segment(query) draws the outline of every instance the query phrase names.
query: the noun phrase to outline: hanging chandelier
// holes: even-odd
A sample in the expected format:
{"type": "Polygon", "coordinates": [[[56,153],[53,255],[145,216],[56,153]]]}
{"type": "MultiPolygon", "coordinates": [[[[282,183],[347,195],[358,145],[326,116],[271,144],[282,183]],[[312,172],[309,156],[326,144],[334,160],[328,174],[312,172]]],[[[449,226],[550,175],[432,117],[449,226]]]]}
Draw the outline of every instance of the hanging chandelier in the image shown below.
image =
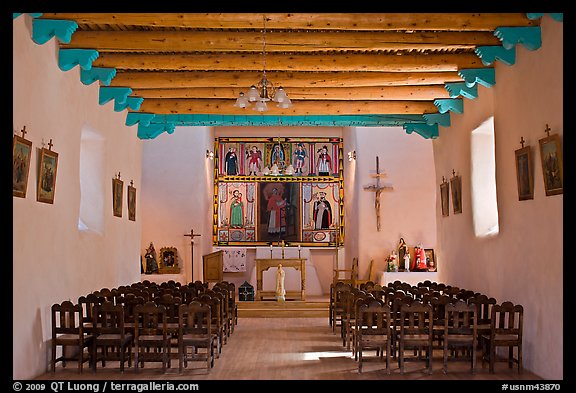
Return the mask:
{"type": "Polygon", "coordinates": [[[262,36],[263,46],[262,54],[263,60],[263,72],[262,77],[256,85],[252,85],[245,96],[244,92],[240,92],[234,106],[241,108],[250,107],[253,102],[254,106],[253,110],[260,112],[264,112],[268,110],[267,102],[276,102],[279,108],[290,108],[293,104],[281,86],[276,88],[272,82],[266,77],[266,16],[263,16],[263,38],[262,36]]]}

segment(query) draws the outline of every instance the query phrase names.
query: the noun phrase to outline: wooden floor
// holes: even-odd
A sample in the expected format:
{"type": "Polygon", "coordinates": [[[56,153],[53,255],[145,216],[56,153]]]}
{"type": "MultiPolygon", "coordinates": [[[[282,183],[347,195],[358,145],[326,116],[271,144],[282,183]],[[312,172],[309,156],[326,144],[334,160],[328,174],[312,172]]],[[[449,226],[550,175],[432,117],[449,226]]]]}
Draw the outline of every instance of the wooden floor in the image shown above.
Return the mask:
{"type": "Polygon", "coordinates": [[[223,347],[220,358],[216,359],[214,367],[207,373],[204,362],[191,362],[181,375],[178,371],[178,361],[173,359],[171,368],[163,374],[159,364],[150,363],[136,375],[133,367],[120,372],[118,363],[108,362],[106,368],[101,368],[99,363],[96,374],[88,369],[79,374],[75,363],[69,363],[65,369],[59,364],[54,375],[50,372],[39,376],[37,380],[145,380],[149,381],[184,380],[320,380],[440,380],[448,381],[485,380],[503,381],[516,380],[537,380],[542,379],[526,370],[520,375],[515,369],[508,369],[507,363],[496,363],[496,374],[489,374],[487,364],[483,367],[481,361],[478,361],[476,375],[471,375],[467,362],[449,362],[449,372],[445,375],[442,370],[442,352],[434,353],[433,370],[432,375],[425,374],[425,362],[406,362],[406,372],[401,376],[397,362],[391,362],[391,375],[386,374],[383,363],[364,363],[363,373],[359,375],[357,363],[350,353],[343,348],[339,333],[333,333],[327,318],[272,318],[240,318],[235,331],[223,347]]]}

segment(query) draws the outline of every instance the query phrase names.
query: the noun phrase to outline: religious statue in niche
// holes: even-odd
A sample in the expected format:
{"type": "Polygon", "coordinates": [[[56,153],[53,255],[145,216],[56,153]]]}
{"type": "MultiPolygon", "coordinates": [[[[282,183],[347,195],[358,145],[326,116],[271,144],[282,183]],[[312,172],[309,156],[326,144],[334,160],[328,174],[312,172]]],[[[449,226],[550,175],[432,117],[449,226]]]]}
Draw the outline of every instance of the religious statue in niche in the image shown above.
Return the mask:
{"type": "Polygon", "coordinates": [[[284,149],[281,143],[276,143],[273,147],[271,152],[270,159],[270,167],[272,167],[276,166],[281,172],[285,166],[285,154],[284,149]]]}
{"type": "Polygon", "coordinates": [[[305,161],[307,154],[305,149],[303,143],[298,143],[296,148],[293,154],[294,156],[294,162],[293,167],[294,165],[295,170],[294,174],[303,174],[303,169],[305,165],[305,161]]]}
{"type": "Polygon", "coordinates": [[[146,270],[145,272],[146,274],[150,274],[157,273],[158,271],[158,266],[156,258],[156,252],[154,246],[152,242],[150,242],[150,244],[145,253],[146,266],[146,270]]]}
{"type": "Polygon", "coordinates": [[[248,175],[252,175],[256,176],[261,172],[262,158],[262,153],[255,144],[253,145],[250,150],[246,152],[248,164],[248,175]]]}
{"type": "Polygon", "coordinates": [[[313,206],[313,215],[314,225],[315,229],[329,229],[332,223],[332,211],[331,206],[328,200],[326,200],[326,193],[322,191],[317,193],[316,200],[313,206]]]}
{"type": "Polygon", "coordinates": [[[244,226],[244,205],[242,201],[242,195],[238,189],[237,189],[232,192],[232,199],[230,207],[230,227],[235,228],[240,228],[244,226]]]}
{"type": "Polygon", "coordinates": [[[331,172],[332,165],[331,158],[328,152],[328,148],[325,144],[322,148],[317,151],[318,155],[317,163],[317,167],[316,167],[318,175],[323,176],[329,176],[331,172]]]}
{"type": "Polygon", "coordinates": [[[237,175],[239,174],[238,167],[238,158],[235,147],[232,146],[228,148],[228,151],[225,157],[225,171],[226,175],[237,175]]]}

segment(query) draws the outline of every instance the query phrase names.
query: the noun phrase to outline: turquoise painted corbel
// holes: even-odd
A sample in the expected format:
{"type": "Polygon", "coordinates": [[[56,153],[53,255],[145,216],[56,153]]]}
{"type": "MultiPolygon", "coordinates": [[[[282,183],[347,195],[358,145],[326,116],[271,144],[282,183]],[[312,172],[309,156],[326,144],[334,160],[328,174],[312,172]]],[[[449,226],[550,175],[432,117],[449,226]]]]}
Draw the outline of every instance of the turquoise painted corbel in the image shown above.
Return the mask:
{"type": "Polygon", "coordinates": [[[440,113],[445,113],[451,111],[459,114],[463,114],[463,99],[459,98],[460,99],[438,99],[434,100],[434,104],[438,109],[440,113]]]}
{"type": "MultiPolygon", "coordinates": [[[[561,22],[563,22],[563,13],[548,13],[549,16],[556,21],[561,22]]],[[[532,20],[535,20],[540,18],[545,14],[543,13],[526,13],[527,17],[532,20]]]]}
{"type": "Polygon", "coordinates": [[[143,139],[154,139],[159,135],[164,132],[171,134],[174,132],[175,126],[174,124],[164,123],[152,123],[147,126],[140,124],[138,126],[138,130],[137,134],[138,138],[143,139]]]}
{"type": "Polygon", "coordinates": [[[516,52],[515,47],[507,49],[502,46],[480,46],[475,49],[476,54],[482,61],[485,66],[489,66],[493,64],[497,60],[498,60],[507,65],[510,66],[515,64],[516,56],[516,52]]]}
{"type": "Polygon", "coordinates": [[[410,133],[415,132],[420,135],[426,139],[436,139],[439,135],[438,128],[438,124],[434,124],[430,125],[425,123],[418,123],[405,123],[403,126],[407,134],[412,134],[410,133]]]}
{"type": "Polygon", "coordinates": [[[125,125],[130,126],[137,124],[144,126],[148,126],[155,117],[156,115],[151,113],[135,112],[128,112],[126,118],[125,125]]]}
{"type": "Polygon", "coordinates": [[[101,86],[99,90],[99,104],[103,105],[112,100],[115,100],[115,102],[121,104],[125,103],[128,97],[132,93],[132,89],[128,87],[105,87],[101,86]]]}
{"type": "Polygon", "coordinates": [[[520,43],[529,50],[535,50],[541,47],[542,42],[541,39],[541,30],[540,26],[533,26],[529,27],[499,27],[494,30],[494,35],[502,41],[502,46],[506,49],[511,49],[520,43]]]}
{"type": "Polygon", "coordinates": [[[82,69],[89,70],[92,68],[92,63],[98,58],[99,54],[97,50],[91,49],[59,49],[58,64],[60,69],[64,71],[68,71],[79,64],[82,69]]]}
{"type": "MultiPolygon", "coordinates": [[[[43,13],[27,13],[33,18],[37,18],[43,15],[43,13]]],[[[15,19],[24,13],[13,13],[13,19],[15,19]]]]}
{"type": "Polygon", "coordinates": [[[66,44],[70,42],[73,33],[77,30],[78,26],[76,22],[68,20],[34,19],[32,23],[32,40],[36,43],[42,45],[49,41],[52,37],[56,36],[59,41],[66,44]]]}
{"type": "Polygon", "coordinates": [[[80,69],[80,78],[81,82],[85,85],[89,85],[97,81],[106,86],[110,84],[112,79],[116,76],[116,69],[112,68],[93,67],[88,70],[80,69]]]}
{"type": "Polygon", "coordinates": [[[480,68],[478,69],[467,69],[459,70],[458,74],[465,82],[468,87],[472,87],[477,83],[489,88],[495,84],[495,68],[480,68]]]}
{"type": "Polygon", "coordinates": [[[456,82],[454,83],[446,83],[445,88],[448,92],[451,98],[456,98],[460,96],[470,99],[475,99],[478,95],[478,91],[476,83],[473,87],[468,87],[465,82],[456,82]]]}
{"type": "Polygon", "coordinates": [[[135,111],[139,110],[141,105],[144,100],[144,98],[138,97],[127,97],[125,101],[121,103],[117,100],[115,100],[114,105],[114,111],[119,112],[120,112],[128,108],[135,111]]]}
{"type": "Polygon", "coordinates": [[[448,112],[444,113],[437,113],[423,114],[422,117],[427,121],[425,122],[429,125],[437,124],[444,127],[448,127],[451,125],[450,118],[450,114],[451,113],[448,112]]]}

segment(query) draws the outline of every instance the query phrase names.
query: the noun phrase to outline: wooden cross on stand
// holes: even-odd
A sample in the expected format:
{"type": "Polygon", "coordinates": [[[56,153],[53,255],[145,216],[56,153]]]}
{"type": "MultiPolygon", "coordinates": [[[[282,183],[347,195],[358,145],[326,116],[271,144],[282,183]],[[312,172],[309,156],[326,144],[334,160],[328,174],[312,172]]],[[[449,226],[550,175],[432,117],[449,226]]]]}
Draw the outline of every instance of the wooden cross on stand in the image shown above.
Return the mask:
{"type": "Polygon", "coordinates": [[[193,283],[194,279],[194,255],[193,251],[194,241],[194,237],[198,236],[202,236],[199,234],[194,234],[194,233],[192,228],[189,234],[184,234],[184,236],[190,237],[191,247],[191,280],[193,283]]]}
{"type": "Polygon", "coordinates": [[[381,175],[379,168],[379,158],[380,157],[376,156],[376,173],[371,175],[376,178],[376,184],[369,185],[364,187],[365,190],[375,192],[375,206],[377,227],[377,231],[380,231],[381,227],[380,218],[380,196],[382,191],[388,189],[390,190],[394,188],[389,185],[380,186],[380,178],[387,177],[383,172],[381,175]]]}

